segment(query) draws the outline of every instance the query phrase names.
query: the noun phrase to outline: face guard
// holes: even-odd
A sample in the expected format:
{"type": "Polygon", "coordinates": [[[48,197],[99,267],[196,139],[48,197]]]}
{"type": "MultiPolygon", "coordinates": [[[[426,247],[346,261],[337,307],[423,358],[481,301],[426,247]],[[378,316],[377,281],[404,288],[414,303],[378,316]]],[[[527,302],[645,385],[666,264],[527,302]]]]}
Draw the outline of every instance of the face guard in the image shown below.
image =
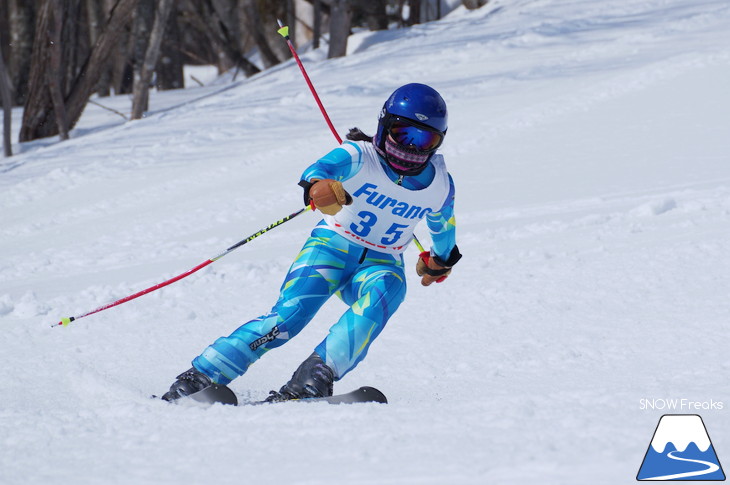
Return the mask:
{"type": "Polygon", "coordinates": [[[391,168],[400,175],[417,175],[425,169],[428,161],[442,143],[445,133],[417,121],[402,117],[386,114],[383,120],[383,135],[385,139],[381,143],[385,153],[386,160],[391,168]]]}

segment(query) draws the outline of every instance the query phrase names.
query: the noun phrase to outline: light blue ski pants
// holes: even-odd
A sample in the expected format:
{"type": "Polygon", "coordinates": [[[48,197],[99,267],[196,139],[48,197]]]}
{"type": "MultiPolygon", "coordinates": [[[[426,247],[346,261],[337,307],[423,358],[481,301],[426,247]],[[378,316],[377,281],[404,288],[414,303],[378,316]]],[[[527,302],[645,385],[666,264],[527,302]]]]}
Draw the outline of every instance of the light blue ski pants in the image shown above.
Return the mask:
{"type": "Polygon", "coordinates": [[[314,230],[290,268],[281,288],[279,298],[270,313],[243,324],[229,336],[219,338],[200,355],[193,360],[193,366],[219,384],[225,384],[245,373],[248,367],[268,351],[282,345],[299,333],[333,294],[337,294],[350,307],[331,328],[327,337],[314,349],[333,371],[338,381],[365,357],[372,342],[381,332],[389,319],[404,300],[406,289],[402,255],[392,255],[371,250],[350,242],[327,227],[319,225],[314,230]]]}

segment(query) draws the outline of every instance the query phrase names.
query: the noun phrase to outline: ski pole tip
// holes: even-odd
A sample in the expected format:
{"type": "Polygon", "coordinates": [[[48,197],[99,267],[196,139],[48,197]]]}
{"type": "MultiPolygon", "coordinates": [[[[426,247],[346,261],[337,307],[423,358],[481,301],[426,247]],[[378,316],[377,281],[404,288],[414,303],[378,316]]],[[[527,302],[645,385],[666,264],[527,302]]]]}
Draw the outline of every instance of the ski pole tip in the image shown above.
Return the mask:
{"type": "Polygon", "coordinates": [[[74,319],[73,317],[69,317],[67,318],[62,318],[59,323],[58,323],[53,327],[61,326],[67,327],[74,319]]]}

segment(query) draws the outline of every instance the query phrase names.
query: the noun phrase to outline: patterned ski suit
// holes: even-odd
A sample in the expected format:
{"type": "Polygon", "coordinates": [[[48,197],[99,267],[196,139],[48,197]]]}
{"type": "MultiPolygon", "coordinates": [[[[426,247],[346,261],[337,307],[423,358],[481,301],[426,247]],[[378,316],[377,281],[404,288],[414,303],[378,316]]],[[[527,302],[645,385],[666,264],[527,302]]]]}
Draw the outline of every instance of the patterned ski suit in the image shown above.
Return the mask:
{"type": "Polygon", "coordinates": [[[353,204],[345,207],[334,216],[327,216],[316,226],[289,270],[280,291],[280,295],[271,312],[243,324],[229,336],[219,338],[193,361],[193,366],[219,384],[226,384],[246,372],[247,368],[267,351],[280,346],[299,333],[334,293],[350,307],[331,328],[328,335],[315,350],[339,380],[366,356],[368,349],[405,297],[406,284],[402,254],[413,237],[413,228],[425,217],[433,242],[432,252],[446,261],[455,245],[454,202],[454,185],[440,154],[434,155],[426,169],[419,175],[400,178],[385,163],[370,143],[347,141],[305,170],[302,179],[307,181],[330,178],[341,181],[353,200],[353,204]]]}

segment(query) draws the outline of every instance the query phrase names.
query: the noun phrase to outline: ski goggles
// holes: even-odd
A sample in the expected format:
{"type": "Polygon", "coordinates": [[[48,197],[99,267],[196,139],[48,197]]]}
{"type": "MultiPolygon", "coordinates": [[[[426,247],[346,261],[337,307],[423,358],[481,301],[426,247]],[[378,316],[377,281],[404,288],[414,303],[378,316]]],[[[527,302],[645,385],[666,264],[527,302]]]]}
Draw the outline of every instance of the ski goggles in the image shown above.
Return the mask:
{"type": "Polygon", "coordinates": [[[403,147],[414,148],[419,151],[426,152],[431,152],[435,150],[442,144],[444,137],[444,133],[424,125],[417,124],[411,120],[396,117],[391,121],[388,132],[394,141],[403,147]]]}

